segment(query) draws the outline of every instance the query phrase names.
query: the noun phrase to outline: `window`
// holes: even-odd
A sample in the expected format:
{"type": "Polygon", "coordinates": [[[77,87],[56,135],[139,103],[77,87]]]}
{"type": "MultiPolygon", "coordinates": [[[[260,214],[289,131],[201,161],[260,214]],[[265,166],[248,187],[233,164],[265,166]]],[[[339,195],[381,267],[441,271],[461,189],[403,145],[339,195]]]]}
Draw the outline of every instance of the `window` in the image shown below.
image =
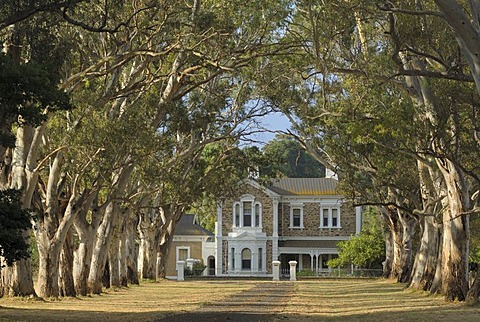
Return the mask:
{"type": "Polygon", "coordinates": [[[252,202],[243,202],[243,226],[246,227],[251,227],[252,225],[252,202]]]}
{"type": "Polygon", "coordinates": [[[242,257],[242,270],[251,270],[251,253],[250,249],[246,248],[245,247],[242,251],[241,255],[242,257]]]}
{"type": "Polygon", "coordinates": [[[301,214],[300,209],[293,209],[293,226],[296,227],[300,227],[301,223],[301,214]]]}
{"type": "Polygon", "coordinates": [[[258,250],[258,270],[261,271],[262,271],[263,267],[263,250],[264,249],[260,248],[258,250]]]}
{"type": "Polygon", "coordinates": [[[257,227],[261,227],[261,204],[259,203],[255,203],[255,221],[254,226],[257,227]]]}
{"type": "Polygon", "coordinates": [[[320,222],[320,228],[340,228],[340,209],[337,207],[323,207],[321,208],[320,217],[321,215],[320,222]]]}
{"type": "Polygon", "coordinates": [[[240,204],[238,203],[237,202],[234,206],[234,223],[233,225],[237,227],[240,226],[240,204]]]}
{"type": "Polygon", "coordinates": [[[290,228],[304,228],[303,225],[303,205],[291,205],[290,218],[290,228]]]}
{"type": "Polygon", "coordinates": [[[232,269],[235,270],[235,248],[231,248],[231,257],[232,269]]]}
{"type": "Polygon", "coordinates": [[[322,227],[328,227],[329,225],[328,226],[329,209],[323,209],[322,212],[322,218],[321,223],[322,221],[322,227]]]}
{"type": "Polygon", "coordinates": [[[332,211],[332,227],[336,227],[340,226],[338,224],[338,209],[333,208],[332,211]]]}
{"type": "Polygon", "coordinates": [[[240,202],[235,202],[233,206],[233,227],[262,227],[262,207],[261,203],[254,201],[254,196],[246,195],[241,198],[240,202]]]}
{"type": "Polygon", "coordinates": [[[180,246],[176,248],[176,255],[177,261],[186,261],[189,257],[190,259],[190,248],[188,247],[182,247],[180,246]]]}

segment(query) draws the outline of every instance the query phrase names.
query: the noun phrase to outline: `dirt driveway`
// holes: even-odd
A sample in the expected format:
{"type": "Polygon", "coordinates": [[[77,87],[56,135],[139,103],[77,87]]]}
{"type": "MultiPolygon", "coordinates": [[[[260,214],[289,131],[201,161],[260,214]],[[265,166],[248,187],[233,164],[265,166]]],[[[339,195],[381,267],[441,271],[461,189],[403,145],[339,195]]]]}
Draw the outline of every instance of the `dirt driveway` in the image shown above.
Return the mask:
{"type": "Polygon", "coordinates": [[[204,304],[199,310],[192,312],[177,314],[173,314],[156,321],[175,322],[199,322],[222,321],[242,322],[271,321],[277,321],[287,317],[282,315],[294,289],[294,282],[273,282],[271,283],[261,283],[255,284],[253,288],[226,298],[224,301],[204,304]]]}
{"type": "Polygon", "coordinates": [[[0,298],[0,322],[23,321],[46,322],[54,321],[95,322],[139,321],[143,322],[162,321],[175,322],[234,321],[241,322],[262,321],[291,322],[295,321],[310,322],[324,321],[331,322],[347,321],[366,322],[454,321],[471,322],[479,322],[480,306],[470,306],[457,302],[447,302],[441,297],[418,291],[405,290],[404,285],[381,279],[335,279],[321,278],[309,279],[305,278],[294,282],[284,280],[277,282],[264,279],[219,279],[175,281],[145,282],[140,285],[119,289],[110,289],[99,295],[93,295],[84,297],[35,299],[31,298],[0,298]]]}

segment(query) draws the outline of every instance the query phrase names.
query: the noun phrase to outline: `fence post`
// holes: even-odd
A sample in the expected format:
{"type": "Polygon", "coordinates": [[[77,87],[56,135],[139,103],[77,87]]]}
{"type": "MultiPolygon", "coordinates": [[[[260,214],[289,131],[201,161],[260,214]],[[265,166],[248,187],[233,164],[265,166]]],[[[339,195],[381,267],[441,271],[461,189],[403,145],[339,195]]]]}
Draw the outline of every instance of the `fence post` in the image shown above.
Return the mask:
{"type": "Polygon", "coordinates": [[[185,262],[183,261],[177,261],[176,265],[177,275],[177,281],[184,281],[184,274],[185,262]]]}
{"type": "Polygon", "coordinates": [[[296,281],[296,269],[297,261],[289,261],[290,269],[290,281],[296,281]]]}
{"type": "Polygon", "coordinates": [[[279,281],[280,277],[280,266],[281,262],[279,261],[272,261],[272,266],[273,280],[275,281],[279,281]]]}

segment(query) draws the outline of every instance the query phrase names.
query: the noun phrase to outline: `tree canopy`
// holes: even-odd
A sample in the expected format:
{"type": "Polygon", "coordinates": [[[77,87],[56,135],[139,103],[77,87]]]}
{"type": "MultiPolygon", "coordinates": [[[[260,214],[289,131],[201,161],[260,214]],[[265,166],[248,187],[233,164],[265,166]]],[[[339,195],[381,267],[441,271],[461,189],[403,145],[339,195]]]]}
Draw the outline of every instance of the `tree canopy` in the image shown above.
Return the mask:
{"type": "MultiPolygon", "coordinates": [[[[0,10],[0,37],[4,53],[0,54],[0,188],[15,217],[26,221],[22,208],[35,211],[33,231],[39,249],[39,295],[101,293],[103,273],[107,265],[114,285],[126,284],[128,272],[141,271],[141,278],[160,278],[167,252],[179,218],[188,208],[216,197],[217,193],[248,174],[269,177],[323,177],[323,165],[338,172],[344,194],[358,205],[376,205],[380,210],[386,229],[385,274],[417,288],[445,294],[447,299],[477,299],[480,292],[480,273],[475,284],[468,283],[467,261],[471,233],[470,216],[478,214],[480,181],[479,168],[479,71],[480,7],[476,1],[422,0],[380,3],[361,0],[323,1],[179,1],[50,1],[5,1],[0,10]],[[247,135],[260,130],[257,119],[273,111],[284,113],[292,123],[289,137],[279,137],[263,147],[238,148],[247,135]],[[125,246],[135,244],[135,239],[140,240],[138,253],[125,246]]],[[[0,294],[31,294],[34,290],[28,261],[19,259],[0,286],[0,294]]],[[[374,242],[375,233],[362,233],[354,242],[374,242]]],[[[354,260],[368,266],[369,258],[354,260]]],[[[17,225],[5,219],[8,227],[17,225]]]]}
{"type": "Polygon", "coordinates": [[[359,267],[370,269],[375,268],[377,269],[382,268],[382,262],[385,257],[385,249],[384,234],[380,219],[381,217],[376,209],[371,207],[363,212],[363,226],[361,231],[358,235],[352,236],[349,240],[340,242],[338,243],[339,253],[338,257],[328,261],[328,265],[332,267],[340,267],[352,264],[359,267]]]}
{"type": "Polygon", "coordinates": [[[22,208],[20,199],[21,197],[21,192],[14,190],[5,190],[0,192],[0,255],[5,258],[7,265],[11,265],[17,260],[29,257],[29,246],[25,237],[25,233],[30,226],[30,215],[28,211],[22,208]]]}

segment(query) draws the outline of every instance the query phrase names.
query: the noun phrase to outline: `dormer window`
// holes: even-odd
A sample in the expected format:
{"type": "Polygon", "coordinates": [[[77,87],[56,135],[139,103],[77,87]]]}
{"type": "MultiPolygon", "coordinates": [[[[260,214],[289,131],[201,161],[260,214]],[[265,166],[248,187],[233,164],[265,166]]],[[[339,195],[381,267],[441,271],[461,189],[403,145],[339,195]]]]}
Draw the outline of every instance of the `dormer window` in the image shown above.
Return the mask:
{"type": "Polygon", "coordinates": [[[240,201],[234,203],[233,208],[233,227],[262,227],[262,206],[260,202],[255,201],[254,196],[249,195],[245,195],[241,197],[240,201]]]}

